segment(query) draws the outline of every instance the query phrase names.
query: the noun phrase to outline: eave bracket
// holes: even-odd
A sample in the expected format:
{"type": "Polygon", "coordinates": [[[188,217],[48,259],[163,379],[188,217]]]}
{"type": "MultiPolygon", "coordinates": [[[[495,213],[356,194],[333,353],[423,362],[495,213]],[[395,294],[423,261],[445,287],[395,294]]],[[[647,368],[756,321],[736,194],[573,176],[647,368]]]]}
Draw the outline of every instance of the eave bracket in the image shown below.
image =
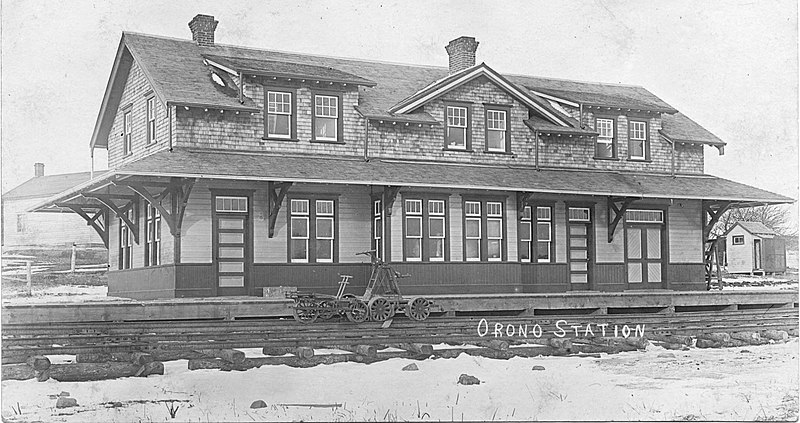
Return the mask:
{"type": "Polygon", "coordinates": [[[624,216],[629,206],[638,198],[632,197],[608,197],[608,243],[612,242],[616,228],[624,216]]]}
{"type": "Polygon", "coordinates": [[[274,229],[281,206],[293,182],[269,182],[267,191],[268,197],[268,212],[269,210],[268,234],[269,238],[274,238],[274,229]]]}

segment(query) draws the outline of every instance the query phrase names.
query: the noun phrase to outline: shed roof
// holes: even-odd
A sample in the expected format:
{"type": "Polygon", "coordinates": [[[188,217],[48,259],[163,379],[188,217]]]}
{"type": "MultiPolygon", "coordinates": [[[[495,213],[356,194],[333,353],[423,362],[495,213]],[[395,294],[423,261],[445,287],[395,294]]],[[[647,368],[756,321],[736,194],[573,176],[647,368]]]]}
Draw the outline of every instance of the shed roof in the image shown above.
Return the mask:
{"type": "Polygon", "coordinates": [[[64,191],[90,179],[90,172],[79,172],[74,173],[47,175],[32,178],[4,193],[3,196],[4,201],[27,198],[46,198],[64,191]]]}
{"type": "Polygon", "coordinates": [[[124,166],[110,173],[107,177],[62,193],[48,200],[48,204],[75,197],[77,193],[93,184],[101,184],[108,178],[130,176],[183,177],[234,180],[299,182],[334,184],[379,185],[530,192],[647,198],[696,199],[759,203],[782,203],[793,202],[790,198],[736,182],[708,175],[676,176],[624,172],[596,171],[568,169],[536,169],[529,166],[487,166],[471,164],[374,159],[367,162],[358,157],[345,158],[339,157],[293,156],[223,150],[183,149],[176,148],[173,152],[163,151],[124,166]]]}
{"type": "Polygon", "coordinates": [[[763,234],[774,235],[777,233],[772,229],[760,222],[752,221],[740,221],[736,223],[752,234],[756,235],[763,234]]]}
{"type": "Polygon", "coordinates": [[[727,145],[726,143],[691,119],[679,112],[672,115],[662,115],[662,131],[673,141],[705,144],[718,147],[727,145]]]}

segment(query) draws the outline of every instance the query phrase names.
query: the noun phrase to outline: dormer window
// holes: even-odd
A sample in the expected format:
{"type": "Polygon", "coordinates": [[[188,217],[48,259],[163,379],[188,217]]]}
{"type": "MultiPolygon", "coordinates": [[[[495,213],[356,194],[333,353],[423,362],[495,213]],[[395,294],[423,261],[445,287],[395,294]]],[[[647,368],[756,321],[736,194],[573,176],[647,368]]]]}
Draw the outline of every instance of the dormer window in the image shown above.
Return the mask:
{"type": "Polygon", "coordinates": [[[446,112],[445,145],[445,149],[469,150],[469,117],[468,108],[464,106],[446,105],[446,112]]]}
{"type": "Polygon", "coordinates": [[[313,115],[314,137],[314,141],[336,142],[340,140],[340,132],[341,117],[340,96],[336,95],[324,95],[316,94],[314,97],[314,111],[313,115]]]}
{"type": "Polygon", "coordinates": [[[647,122],[641,121],[629,121],[629,131],[628,158],[631,160],[646,160],[648,147],[647,144],[648,139],[647,136],[647,122]]]}
{"type": "Polygon", "coordinates": [[[293,120],[294,116],[293,97],[292,93],[286,92],[267,90],[267,104],[266,137],[270,138],[291,139],[293,135],[293,120]]]}
{"type": "Polygon", "coordinates": [[[510,132],[508,129],[508,123],[509,109],[499,109],[488,107],[486,109],[486,150],[490,152],[499,152],[504,153],[510,151],[510,132]]]}
{"type": "Polygon", "coordinates": [[[595,156],[597,158],[614,158],[616,154],[614,142],[615,140],[615,122],[613,119],[603,118],[597,118],[595,128],[599,134],[597,138],[595,156]]]}

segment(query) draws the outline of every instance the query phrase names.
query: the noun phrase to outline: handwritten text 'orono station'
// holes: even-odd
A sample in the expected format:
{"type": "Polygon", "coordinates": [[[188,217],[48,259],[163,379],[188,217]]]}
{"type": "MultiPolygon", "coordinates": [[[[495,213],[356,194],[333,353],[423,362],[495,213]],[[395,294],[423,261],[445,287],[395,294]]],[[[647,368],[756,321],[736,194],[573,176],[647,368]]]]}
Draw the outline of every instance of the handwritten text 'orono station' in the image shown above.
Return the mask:
{"type": "Polygon", "coordinates": [[[513,337],[528,338],[529,335],[535,338],[546,336],[564,337],[568,336],[583,337],[618,337],[627,338],[632,336],[637,337],[644,337],[645,325],[625,325],[603,323],[582,325],[578,324],[570,324],[565,320],[559,320],[553,324],[543,326],[537,323],[531,324],[509,324],[497,323],[491,324],[485,319],[481,319],[478,324],[477,333],[481,338],[488,335],[496,337],[513,337]]]}

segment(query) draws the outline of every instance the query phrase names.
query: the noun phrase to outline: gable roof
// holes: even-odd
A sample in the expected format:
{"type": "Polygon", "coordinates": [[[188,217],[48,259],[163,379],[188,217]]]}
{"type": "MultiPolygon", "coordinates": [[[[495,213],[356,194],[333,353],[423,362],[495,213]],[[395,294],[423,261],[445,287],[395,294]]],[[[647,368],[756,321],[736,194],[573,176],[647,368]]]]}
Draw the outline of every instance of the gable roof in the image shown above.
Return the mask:
{"type": "Polygon", "coordinates": [[[90,179],[90,172],[81,172],[77,173],[59,174],[41,176],[32,178],[3,194],[3,201],[16,199],[29,198],[46,198],[64,191],[90,179]]]}
{"type": "Polygon", "coordinates": [[[754,221],[740,221],[736,223],[750,233],[756,235],[763,234],[774,235],[778,234],[772,229],[771,229],[762,223],[754,221]]]}
{"type": "MultiPolygon", "coordinates": [[[[149,82],[160,102],[165,105],[179,105],[259,112],[260,108],[250,99],[244,96],[244,103],[239,103],[238,94],[221,88],[211,80],[212,68],[204,63],[206,57],[215,57],[236,68],[245,69],[271,67],[273,72],[298,72],[365,85],[360,91],[358,109],[364,117],[400,122],[401,116],[391,112],[392,108],[404,99],[410,99],[423,90],[450,78],[447,67],[424,66],[294,53],[217,44],[213,46],[200,46],[189,40],[124,32],[122,36],[90,144],[93,147],[107,147],[108,135],[117,109],[128,72],[135,60],[149,82]]],[[[576,102],[588,106],[617,107],[635,110],[639,109],[673,114],[676,110],[642,87],[616,84],[580,82],[520,75],[502,75],[483,65],[483,74],[489,74],[519,91],[519,96],[557,117],[567,126],[577,127],[576,122],[554,108],[536,93],[576,102]]],[[[671,133],[699,133],[694,123],[685,119],[675,119],[671,133]]],[[[423,112],[403,115],[407,122],[434,123],[434,119],[423,112]]]]}
{"type": "Polygon", "coordinates": [[[487,78],[496,85],[552,122],[564,126],[578,126],[576,122],[557,111],[546,101],[528,91],[521,89],[485,64],[485,62],[448,76],[427,86],[388,109],[390,113],[405,113],[413,111],[422,105],[442,95],[455,88],[481,77],[487,78]]]}

